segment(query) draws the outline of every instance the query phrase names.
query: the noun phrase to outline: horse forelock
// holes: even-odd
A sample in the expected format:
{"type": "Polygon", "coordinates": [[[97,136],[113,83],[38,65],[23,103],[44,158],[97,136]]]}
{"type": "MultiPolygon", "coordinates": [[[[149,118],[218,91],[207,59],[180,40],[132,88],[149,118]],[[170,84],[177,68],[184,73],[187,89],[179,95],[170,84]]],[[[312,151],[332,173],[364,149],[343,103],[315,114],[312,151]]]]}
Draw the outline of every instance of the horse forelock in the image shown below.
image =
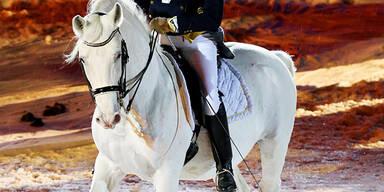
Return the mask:
{"type": "Polygon", "coordinates": [[[141,34],[145,33],[149,35],[149,27],[146,16],[141,8],[132,0],[89,0],[87,9],[88,11],[88,15],[84,17],[86,21],[86,28],[84,34],[81,38],[77,37],[77,42],[70,54],[65,55],[65,59],[66,63],[72,63],[77,57],[80,45],[82,41],[93,42],[104,36],[104,32],[108,31],[112,31],[114,29],[106,30],[104,29],[100,19],[100,15],[93,13],[97,12],[108,13],[113,7],[116,3],[120,3],[122,5],[124,18],[126,20],[136,22],[134,25],[142,26],[142,32],[136,34],[141,34]]]}
{"type": "Polygon", "coordinates": [[[78,54],[79,48],[82,42],[86,41],[89,42],[95,42],[103,36],[103,26],[101,22],[100,21],[99,15],[94,14],[90,14],[84,17],[85,21],[85,25],[83,29],[83,34],[81,37],[77,37],[76,35],[75,39],[77,39],[77,41],[73,49],[70,54],[64,56],[65,58],[65,62],[67,63],[71,63],[77,58],[78,54]]]}
{"type": "Polygon", "coordinates": [[[101,37],[107,35],[107,28],[102,24],[100,19],[100,15],[93,14],[89,14],[84,18],[86,22],[83,34],[81,38],[84,41],[91,42],[95,42],[99,40],[100,40],[101,37]]]}

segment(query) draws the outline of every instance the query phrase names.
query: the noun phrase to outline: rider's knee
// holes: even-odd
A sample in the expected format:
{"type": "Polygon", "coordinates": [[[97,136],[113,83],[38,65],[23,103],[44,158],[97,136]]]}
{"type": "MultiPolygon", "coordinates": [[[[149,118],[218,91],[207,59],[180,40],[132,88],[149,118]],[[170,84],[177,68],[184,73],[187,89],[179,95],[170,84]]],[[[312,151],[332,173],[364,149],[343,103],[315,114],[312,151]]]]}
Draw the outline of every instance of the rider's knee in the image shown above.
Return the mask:
{"type": "Polygon", "coordinates": [[[214,89],[209,92],[209,93],[206,97],[205,107],[205,111],[206,115],[215,115],[218,110],[221,103],[218,92],[218,89],[214,89]]]}

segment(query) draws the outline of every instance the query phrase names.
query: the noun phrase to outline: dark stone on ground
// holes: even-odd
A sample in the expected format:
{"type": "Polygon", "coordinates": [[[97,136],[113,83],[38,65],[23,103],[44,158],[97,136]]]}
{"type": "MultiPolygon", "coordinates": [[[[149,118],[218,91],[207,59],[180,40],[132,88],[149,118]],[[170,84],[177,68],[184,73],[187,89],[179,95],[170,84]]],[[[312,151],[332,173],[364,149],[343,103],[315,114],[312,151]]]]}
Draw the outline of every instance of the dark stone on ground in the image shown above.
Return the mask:
{"type": "Polygon", "coordinates": [[[21,119],[22,122],[32,122],[36,120],[35,116],[30,112],[29,112],[25,114],[24,114],[21,119]]]}
{"type": "Polygon", "coordinates": [[[44,126],[44,124],[41,118],[36,118],[32,124],[31,125],[31,126],[36,127],[40,127],[44,126]]]}
{"type": "Polygon", "coordinates": [[[67,109],[66,108],[64,104],[56,103],[55,102],[54,106],[46,106],[46,108],[43,112],[43,116],[53,116],[63,113],[65,113],[67,109]]]}

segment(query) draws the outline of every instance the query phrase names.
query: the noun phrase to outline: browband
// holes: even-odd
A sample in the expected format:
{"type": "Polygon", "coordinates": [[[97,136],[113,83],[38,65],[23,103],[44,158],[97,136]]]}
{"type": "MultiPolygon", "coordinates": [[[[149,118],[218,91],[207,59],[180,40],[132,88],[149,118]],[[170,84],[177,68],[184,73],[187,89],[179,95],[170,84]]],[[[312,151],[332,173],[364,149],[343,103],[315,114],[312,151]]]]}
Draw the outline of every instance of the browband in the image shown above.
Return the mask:
{"type": "Polygon", "coordinates": [[[118,31],[120,34],[119,29],[120,28],[116,28],[111,34],[108,38],[108,39],[102,42],[98,43],[93,43],[85,41],[84,42],[85,45],[92,47],[100,47],[105,45],[109,43],[113,38],[118,31]]]}
{"type": "Polygon", "coordinates": [[[103,16],[107,14],[103,12],[95,12],[92,14],[98,14],[96,15],[103,16]]]}

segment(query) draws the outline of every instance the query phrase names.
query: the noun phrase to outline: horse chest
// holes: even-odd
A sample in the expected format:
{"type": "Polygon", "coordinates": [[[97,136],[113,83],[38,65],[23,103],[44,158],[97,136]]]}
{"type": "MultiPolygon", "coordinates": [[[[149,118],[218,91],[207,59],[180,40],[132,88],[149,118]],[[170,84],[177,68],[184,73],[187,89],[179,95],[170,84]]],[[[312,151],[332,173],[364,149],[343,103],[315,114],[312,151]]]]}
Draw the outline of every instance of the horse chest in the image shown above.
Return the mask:
{"type": "Polygon", "coordinates": [[[106,156],[110,160],[125,173],[134,174],[138,176],[143,179],[150,179],[154,173],[160,161],[156,154],[145,144],[145,140],[133,136],[129,134],[118,134],[110,130],[97,129],[93,129],[93,135],[95,143],[100,153],[106,156]]]}

